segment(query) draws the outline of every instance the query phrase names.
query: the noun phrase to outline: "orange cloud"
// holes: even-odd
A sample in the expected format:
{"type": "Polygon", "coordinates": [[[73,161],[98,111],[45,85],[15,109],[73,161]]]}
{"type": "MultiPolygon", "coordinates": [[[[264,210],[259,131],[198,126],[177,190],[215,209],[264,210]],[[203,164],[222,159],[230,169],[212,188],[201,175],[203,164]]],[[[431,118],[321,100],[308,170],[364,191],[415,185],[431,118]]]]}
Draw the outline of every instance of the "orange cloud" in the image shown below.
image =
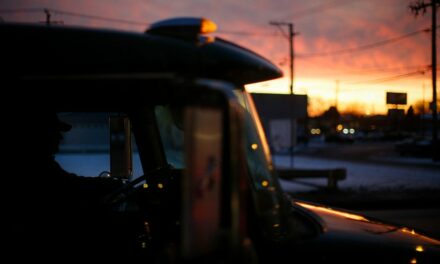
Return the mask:
{"type": "MultiPolygon", "coordinates": [[[[344,1],[333,4],[329,1],[277,0],[246,0],[202,1],[198,0],[172,1],[155,0],[99,1],[82,0],[66,1],[34,0],[31,4],[24,0],[3,0],[0,4],[1,9],[34,7],[58,9],[80,14],[86,14],[141,22],[141,24],[128,24],[56,14],[52,18],[64,21],[66,25],[79,25],[93,27],[115,28],[140,32],[144,31],[148,24],[166,18],[180,16],[194,16],[210,18],[218,24],[219,30],[218,35],[253,50],[274,62],[284,70],[285,78],[262,86],[256,90],[270,92],[288,92],[289,76],[289,43],[276,27],[269,25],[269,21],[280,20],[292,22],[299,33],[295,38],[295,91],[309,94],[314,101],[325,101],[328,106],[333,103],[335,95],[335,79],[340,81],[340,99],[341,106],[365,105],[377,112],[386,112],[386,106],[383,99],[386,90],[396,90],[408,92],[408,99],[411,103],[422,97],[421,86],[425,81],[425,87],[429,86],[429,73],[376,84],[367,81],[389,77],[416,71],[417,67],[430,64],[430,36],[425,33],[419,34],[385,45],[370,49],[331,56],[319,56],[306,58],[307,54],[339,51],[359,47],[404,35],[430,26],[430,14],[416,18],[409,12],[408,5],[411,1],[394,0],[344,1]]],[[[44,13],[31,13],[0,14],[5,21],[14,20],[32,22],[44,20],[44,13]]],[[[324,104],[316,104],[316,109],[324,104]]]]}

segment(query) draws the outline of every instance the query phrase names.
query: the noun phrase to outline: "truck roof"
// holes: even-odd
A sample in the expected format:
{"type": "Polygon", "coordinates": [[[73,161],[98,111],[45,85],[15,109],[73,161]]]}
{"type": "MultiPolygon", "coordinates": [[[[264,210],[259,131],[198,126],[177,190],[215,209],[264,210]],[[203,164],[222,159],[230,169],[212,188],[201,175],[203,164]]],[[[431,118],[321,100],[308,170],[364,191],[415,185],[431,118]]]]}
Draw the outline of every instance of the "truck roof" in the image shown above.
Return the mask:
{"type": "Polygon", "coordinates": [[[148,78],[152,76],[182,76],[192,78],[206,78],[222,80],[241,85],[274,79],[282,76],[281,70],[269,61],[254,52],[222,39],[218,38],[199,36],[193,39],[183,38],[178,35],[162,34],[156,29],[140,33],[62,26],[47,26],[39,24],[21,24],[1,23],[0,27],[2,58],[5,68],[4,75],[22,78],[68,77],[73,78],[93,76],[127,78],[135,77],[140,78],[148,78]]]}

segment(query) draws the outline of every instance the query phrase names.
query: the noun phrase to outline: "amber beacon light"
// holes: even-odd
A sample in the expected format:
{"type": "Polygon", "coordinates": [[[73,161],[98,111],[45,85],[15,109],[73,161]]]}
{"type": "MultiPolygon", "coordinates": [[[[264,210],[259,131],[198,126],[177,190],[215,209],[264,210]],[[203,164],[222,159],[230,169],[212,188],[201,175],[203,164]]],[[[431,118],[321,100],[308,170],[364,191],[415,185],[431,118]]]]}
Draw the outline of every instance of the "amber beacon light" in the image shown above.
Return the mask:
{"type": "Polygon", "coordinates": [[[176,18],[164,20],[152,24],[150,28],[145,31],[148,33],[159,35],[163,35],[181,38],[196,38],[201,35],[215,32],[218,26],[212,21],[208,19],[204,18],[180,17],[181,18],[176,18]]]}

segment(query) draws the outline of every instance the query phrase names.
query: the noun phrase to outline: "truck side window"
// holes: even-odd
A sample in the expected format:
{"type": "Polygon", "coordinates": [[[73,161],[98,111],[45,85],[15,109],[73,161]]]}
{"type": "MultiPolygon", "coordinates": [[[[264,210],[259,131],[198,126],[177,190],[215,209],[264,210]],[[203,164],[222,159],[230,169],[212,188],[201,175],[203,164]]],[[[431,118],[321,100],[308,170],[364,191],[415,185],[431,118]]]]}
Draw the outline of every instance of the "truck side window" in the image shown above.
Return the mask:
{"type": "Polygon", "coordinates": [[[155,107],[155,113],[162,142],[164,147],[167,160],[168,164],[172,165],[174,168],[181,169],[185,167],[184,160],[184,136],[183,127],[182,123],[183,113],[176,109],[168,105],[160,105],[155,107]]]}
{"type": "MultiPolygon", "coordinates": [[[[110,171],[110,152],[109,129],[109,117],[116,113],[104,112],[97,113],[93,112],[86,112],[76,113],[70,112],[68,113],[59,113],[58,115],[60,120],[64,121],[72,126],[71,130],[63,134],[63,139],[61,142],[59,151],[55,157],[59,164],[67,171],[83,176],[99,176],[100,173],[110,171]]],[[[142,176],[143,172],[141,165],[135,142],[134,141],[133,152],[133,177],[142,176]]]]}

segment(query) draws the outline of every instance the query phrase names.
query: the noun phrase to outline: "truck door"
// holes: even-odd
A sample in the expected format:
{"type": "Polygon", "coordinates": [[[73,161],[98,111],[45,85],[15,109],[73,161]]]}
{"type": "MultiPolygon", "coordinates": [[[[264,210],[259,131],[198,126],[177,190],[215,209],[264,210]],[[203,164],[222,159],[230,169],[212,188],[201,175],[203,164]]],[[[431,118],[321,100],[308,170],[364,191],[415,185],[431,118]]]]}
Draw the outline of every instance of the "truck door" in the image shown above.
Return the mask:
{"type": "Polygon", "coordinates": [[[243,149],[242,109],[229,91],[218,90],[210,92],[215,96],[210,95],[211,100],[202,99],[197,103],[186,106],[184,110],[185,152],[184,157],[186,165],[185,175],[182,187],[183,191],[182,238],[182,254],[184,258],[205,260],[206,256],[228,260],[235,259],[243,254],[243,244],[246,244],[247,239],[245,219],[247,184],[243,149]]]}
{"type": "Polygon", "coordinates": [[[185,134],[187,169],[183,184],[183,234],[184,240],[183,247],[183,251],[186,256],[190,256],[199,255],[217,248],[218,239],[218,235],[220,231],[221,206],[222,172],[223,130],[223,115],[222,110],[214,107],[191,106],[186,108],[184,113],[185,117],[185,131],[192,131],[185,134]]]}

